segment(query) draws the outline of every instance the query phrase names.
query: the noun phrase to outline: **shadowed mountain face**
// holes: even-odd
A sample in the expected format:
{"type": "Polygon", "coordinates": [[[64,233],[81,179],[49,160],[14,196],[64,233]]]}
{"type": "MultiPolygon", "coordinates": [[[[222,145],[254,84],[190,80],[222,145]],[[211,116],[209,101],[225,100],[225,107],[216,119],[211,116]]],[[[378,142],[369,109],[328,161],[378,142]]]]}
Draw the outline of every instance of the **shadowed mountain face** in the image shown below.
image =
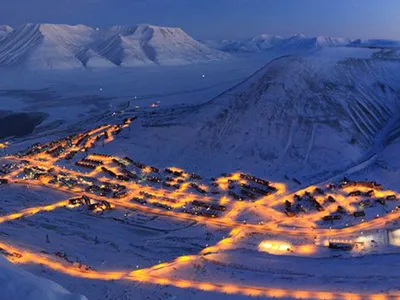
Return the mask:
{"type": "Polygon", "coordinates": [[[236,157],[245,160],[250,160],[257,164],[263,164],[265,168],[274,172],[311,173],[317,174],[327,169],[340,169],[358,161],[377,144],[383,142],[377,140],[378,134],[392,125],[398,116],[400,101],[397,90],[398,78],[393,74],[399,74],[400,64],[383,61],[354,59],[319,65],[317,60],[294,57],[287,57],[276,60],[241,86],[209,104],[209,108],[204,109],[208,115],[214,109],[218,112],[199,131],[196,143],[204,151],[227,153],[232,159],[236,157]]]}
{"type": "Polygon", "coordinates": [[[153,121],[158,125],[179,123],[178,127],[158,129],[159,136],[168,137],[168,132],[172,132],[180,137],[180,142],[171,151],[184,165],[188,164],[200,169],[212,166],[227,170],[241,170],[281,178],[285,175],[311,179],[334,173],[359,163],[386,145],[390,139],[396,139],[398,134],[397,126],[400,106],[399,89],[400,66],[399,62],[366,58],[344,59],[345,55],[335,59],[326,59],[321,55],[309,57],[287,56],[274,60],[247,80],[191,112],[176,113],[175,121],[170,117],[153,121]]]}

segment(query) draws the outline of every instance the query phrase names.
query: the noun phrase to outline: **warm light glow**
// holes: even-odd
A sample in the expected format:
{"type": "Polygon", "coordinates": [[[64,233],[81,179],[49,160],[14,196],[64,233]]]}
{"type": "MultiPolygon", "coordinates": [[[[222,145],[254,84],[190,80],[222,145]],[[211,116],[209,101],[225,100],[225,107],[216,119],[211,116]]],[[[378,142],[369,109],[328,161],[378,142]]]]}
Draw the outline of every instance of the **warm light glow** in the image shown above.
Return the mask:
{"type": "Polygon", "coordinates": [[[264,251],[268,252],[271,251],[286,252],[290,250],[291,249],[291,245],[288,243],[280,241],[263,241],[259,244],[259,248],[258,246],[259,251],[264,251]]]}
{"type": "MultiPolygon", "coordinates": [[[[285,297],[304,299],[390,299],[384,294],[333,293],[328,291],[317,291],[297,290],[293,287],[285,289],[261,286],[248,286],[233,282],[206,282],[176,278],[175,270],[201,266],[205,261],[211,262],[213,258],[227,256],[227,250],[243,247],[241,242],[255,233],[291,238],[300,237],[305,244],[299,245],[280,240],[264,240],[258,246],[258,250],[275,255],[314,255],[321,244],[328,246],[330,242],[367,244],[374,237],[366,235],[359,236],[360,231],[385,228],[388,222],[399,220],[400,210],[396,209],[376,218],[358,220],[342,228],[328,228],[321,225],[321,221],[336,222],[324,217],[337,214],[338,206],[344,208],[339,213],[350,215],[357,211],[364,194],[373,195],[384,205],[386,200],[393,201],[399,198],[400,194],[366,182],[352,183],[340,189],[330,189],[326,186],[321,190],[319,186],[312,186],[290,193],[286,185],[278,182],[271,182],[238,172],[215,178],[214,183],[205,181],[199,176],[176,167],[169,167],[168,184],[163,170],[141,164],[127,158],[86,152],[102,143],[114,142],[119,132],[131,123],[130,119],[119,125],[104,125],[70,137],[38,146],[31,154],[23,156],[7,156],[2,159],[19,162],[2,175],[2,184],[21,184],[30,186],[45,187],[82,197],[89,197],[91,202],[99,206],[90,208],[91,212],[102,212],[107,209],[120,208],[204,224],[208,227],[229,230],[228,235],[212,245],[205,244],[197,255],[182,255],[168,262],[161,262],[148,268],[118,271],[96,271],[87,266],[76,262],[72,264],[49,255],[31,252],[0,242],[0,247],[11,262],[22,264],[40,264],[48,268],[73,277],[102,280],[123,280],[187,288],[231,294],[240,294],[248,296],[285,297]],[[95,164],[75,166],[75,160],[67,167],[60,167],[59,160],[72,158],[77,153],[81,157],[87,154],[84,161],[95,164]],[[295,208],[295,197],[306,197],[313,207],[306,210],[295,208]],[[127,192],[122,194],[96,192],[91,180],[96,182],[98,190],[110,186],[127,192]],[[127,172],[130,168],[136,168],[135,174],[127,172]],[[257,220],[247,216],[257,213],[257,220]],[[293,215],[281,208],[292,209],[293,215]],[[137,174],[141,174],[139,179],[131,180],[137,174]],[[126,173],[132,178],[125,178],[126,173]]],[[[73,208],[83,204],[79,202],[64,200],[55,203],[28,208],[0,217],[0,224],[43,212],[49,212],[62,207],[73,208]]],[[[397,238],[397,231],[392,231],[391,239],[397,238]]],[[[3,143],[0,148],[4,148],[9,144],[3,143]]],[[[371,204],[363,201],[365,207],[371,204]]]]}

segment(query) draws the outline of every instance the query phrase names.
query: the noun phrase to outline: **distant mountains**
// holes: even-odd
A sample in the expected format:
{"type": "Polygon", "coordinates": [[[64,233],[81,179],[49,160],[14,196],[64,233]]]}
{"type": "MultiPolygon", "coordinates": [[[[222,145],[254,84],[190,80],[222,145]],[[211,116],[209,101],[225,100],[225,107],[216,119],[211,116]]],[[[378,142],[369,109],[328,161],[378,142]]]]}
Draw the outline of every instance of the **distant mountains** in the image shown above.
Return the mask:
{"type": "Polygon", "coordinates": [[[106,68],[120,66],[130,67],[156,65],[177,65],[206,62],[225,59],[230,55],[205,45],[193,39],[180,28],[161,27],[149,25],[141,25],[130,27],[122,26],[100,29],[96,29],[83,25],[35,24],[26,24],[14,30],[7,26],[0,27],[0,67],[16,67],[32,69],[65,69],[88,68],[106,68]]]}
{"type": "Polygon", "coordinates": [[[400,48],[400,41],[382,40],[367,40],[325,37],[326,36],[309,37],[299,34],[286,38],[278,36],[263,34],[250,39],[240,40],[207,41],[201,42],[194,39],[179,28],[163,27],[149,25],[125,26],[116,26],[105,28],[94,28],[84,25],[38,24],[25,24],[15,29],[5,25],[0,26],[0,68],[43,69],[69,69],[129,67],[164,65],[181,65],[223,60],[228,58],[237,53],[255,53],[272,50],[284,53],[293,53],[313,51],[328,47],[364,47],[390,49],[400,48]]]}
{"type": "Polygon", "coordinates": [[[7,35],[13,30],[10,26],[6,25],[0,25],[0,38],[1,38],[7,35]]]}
{"type": "Polygon", "coordinates": [[[249,39],[239,40],[204,41],[204,43],[221,51],[231,53],[250,53],[261,52],[269,50],[273,50],[285,52],[299,52],[316,50],[327,47],[356,47],[379,48],[387,48],[400,47],[400,41],[384,40],[367,40],[344,38],[338,38],[321,36],[315,37],[308,37],[302,34],[297,34],[287,38],[271,35],[264,34],[249,39]]]}

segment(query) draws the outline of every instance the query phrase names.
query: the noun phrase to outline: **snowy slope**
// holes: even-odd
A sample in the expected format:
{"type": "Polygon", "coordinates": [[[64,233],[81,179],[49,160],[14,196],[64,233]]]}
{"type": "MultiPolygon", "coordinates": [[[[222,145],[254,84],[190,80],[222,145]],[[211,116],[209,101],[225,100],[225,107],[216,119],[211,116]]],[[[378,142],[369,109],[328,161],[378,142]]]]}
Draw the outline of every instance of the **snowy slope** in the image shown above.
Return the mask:
{"type": "Polygon", "coordinates": [[[163,65],[169,65],[193,63],[224,59],[227,55],[214,50],[188,36],[181,28],[169,28],[145,25],[141,25],[137,29],[135,33],[137,32],[140,40],[143,42],[142,48],[146,51],[147,55],[151,60],[163,65]]]}
{"type": "Polygon", "coordinates": [[[321,47],[337,47],[346,46],[352,42],[353,42],[353,39],[347,38],[339,38],[331,37],[319,36],[315,38],[315,42],[321,47]]]}
{"type": "Polygon", "coordinates": [[[13,29],[10,26],[6,25],[0,25],[0,39],[4,37],[10,33],[13,29]]]}
{"type": "Polygon", "coordinates": [[[97,39],[101,40],[105,40],[113,36],[119,35],[124,36],[130,35],[134,33],[136,30],[137,26],[130,26],[117,25],[113,26],[104,28],[98,28],[96,35],[97,39]]]}
{"type": "Polygon", "coordinates": [[[358,39],[349,44],[350,47],[364,47],[389,48],[399,48],[400,46],[400,41],[392,40],[376,39],[366,40],[358,39]]]}
{"type": "Polygon", "coordinates": [[[87,45],[93,41],[92,37],[93,29],[83,25],[72,26],[68,25],[38,24],[25,24],[12,32],[11,34],[7,35],[0,45],[0,66],[21,66],[36,69],[61,69],[82,68],[82,64],[75,56],[83,46],[87,45]]]}
{"type": "Polygon", "coordinates": [[[351,39],[341,38],[337,38],[321,36],[315,37],[307,37],[301,34],[298,34],[284,40],[278,45],[278,49],[289,52],[301,51],[305,51],[316,50],[327,47],[336,47],[345,46],[351,42],[351,39]]]}
{"type": "Polygon", "coordinates": [[[94,50],[92,49],[86,48],[79,52],[76,56],[83,64],[86,68],[104,68],[117,67],[114,63],[98,53],[94,50]]]}
{"type": "Polygon", "coordinates": [[[197,145],[202,148],[196,150],[202,153],[228,153],[231,160],[243,160],[252,164],[263,163],[266,172],[305,173],[321,174],[327,169],[333,170],[344,168],[362,158],[374,145],[375,138],[400,112],[400,99],[396,92],[398,76],[400,69],[400,64],[385,61],[357,59],[344,60],[334,64],[316,59],[308,59],[297,57],[284,57],[273,62],[257,75],[232,92],[215,100],[198,113],[205,117],[215,111],[219,111],[208,123],[199,130],[197,145]]]}
{"type": "Polygon", "coordinates": [[[151,61],[143,50],[141,45],[141,41],[132,36],[123,36],[119,34],[111,37],[102,43],[97,47],[97,51],[99,54],[115,64],[121,66],[127,66],[131,67],[134,66],[149,65],[153,64],[151,61]]]}
{"type": "Polygon", "coordinates": [[[285,38],[278,36],[264,34],[253,38],[241,41],[242,40],[225,40],[218,42],[207,42],[208,44],[226,52],[260,52],[268,50],[273,50],[289,52],[301,52],[313,50],[316,50],[327,47],[336,47],[345,46],[352,42],[352,39],[344,38],[338,38],[321,36],[315,37],[307,37],[302,34],[297,34],[287,38],[285,38]]]}
{"type": "Polygon", "coordinates": [[[87,298],[83,296],[75,294],[72,294],[59,285],[49,280],[35,276],[15,266],[2,257],[0,257],[0,281],[1,299],[14,300],[87,300],[87,298]]]}
{"type": "Polygon", "coordinates": [[[348,60],[320,69],[318,65],[321,61],[294,57],[286,57],[273,62],[268,66],[260,77],[255,77],[237,90],[234,96],[228,97],[227,101],[214,120],[200,130],[200,143],[211,151],[229,152],[232,158],[252,159],[265,163],[265,167],[271,170],[302,173],[305,171],[313,173],[327,169],[343,168],[361,158],[373,145],[375,136],[399,113],[400,100],[393,87],[397,84],[392,72],[400,70],[400,65],[387,63],[380,61],[358,60],[348,60]],[[380,69],[379,75],[371,71],[380,69]]]}
{"type": "Polygon", "coordinates": [[[191,38],[181,28],[172,28],[147,25],[141,25],[132,27],[118,26],[102,29],[94,29],[84,25],[26,24],[4,36],[0,45],[0,66],[7,67],[21,67],[31,69],[80,69],[86,67],[110,67],[114,65],[126,66],[161,65],[176,65],[214,61],[227,58],[227,54],[211,48],[191,38]]]}
{"type": "MultiPolygon", "coordinates": [[[[213,172],[216,168],[231,171],[239,170],[282,181],[285,174],[307,180],[319,179],[359,163],[384,146],[380,137],[395,121],[400,111],[400,99],[397,91],[400,87],[400,63],[395,61],[371,59],[372,50],[345,48],[324,48],[314,55],[300,56],[287,56],[276,59],[247,80],[223,93],[211,101],[196,108],[170,112],[160,113],[160,117],[147,122],[144,126],[153,128],[136,134],[134,139],[141,139],[142,134],[147,137],[149,147],[154,147],[155,140],[149,139],[151,133],[158,142],[162,138],[169,137],[165,143],[158,146],[162,149],[168,147],[165,156],[159,155],[157,160],[178,163],[200,172],[213,172]],[[171,138],[172,135],[179,137],[179,141],[171,138]]],[[[139,155],[137,149],[134,155],[139,155]]]]}
{"type": "Polygon", "coordinates": [[[233,40],[211,41],[205,41],[206,44],[210,46],[225,52],[235,53],[238,52],[258,52],[270,49],[282,42],[283,38],[279,36],[267,35],[268,34],[263,34],[253,38],[244,40],[233,40]]]}
{"type": "Polygon", "coordinates": [[[382,49],[374,53],[374,57],[384,59],[393,59],[397,60],[400,59],[400,47],[398,48],[388,48],[382,49]]]}
{"type": "Polygon", "coordinates": [[[283,38],[279,36],[268,35],[266,34],[262,34],[251,39],[250,43],[254,45],[259,49],[262,50],[266,50],[271,48],[277,45],[281,42],[282,42],[283,38]]]}
{"type": "Polygon", "coordinates": [[[99,33],[104,37],[111,36],[97,47],[99,53],[116,64],[123,66],[150,65],[154,64],[165,65],[176,65],[205,62],[224,59],[227,55],[211,48],[195,40],[186,34],[182,29],[178,28],[161,27],[149,25],[139,25],[134,28],[128,27],[113,27],[99,33]]]}

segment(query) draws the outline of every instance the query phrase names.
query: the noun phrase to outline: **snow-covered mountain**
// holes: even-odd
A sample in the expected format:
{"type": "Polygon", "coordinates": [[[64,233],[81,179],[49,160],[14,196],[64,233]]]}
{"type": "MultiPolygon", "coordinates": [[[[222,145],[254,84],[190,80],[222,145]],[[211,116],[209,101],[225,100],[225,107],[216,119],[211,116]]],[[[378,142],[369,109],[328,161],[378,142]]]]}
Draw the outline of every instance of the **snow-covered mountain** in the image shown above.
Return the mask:
{"type": "Polygon", "coordinates": [[[12,32],[3,39],[0,44],[0,66],[6,66],[10,67],[23,66],[32,69],[60,69],[83,68],[82,63],[75,56],[83,47],[93,42],[93,29],[83,25],[72,26],[68,25],[38,24],[25,24],[12,32]]]}
{"type": "Polygon", "coordinates": [[[141,25],[133,27],[115,26],[110,28],[100,29],[94,29],[84,25],[25,24],[3,38],[0,44],[0,66],[15,67],[24,67],[30,69],[71,69],[89,67],[112,67],[116,65],[123,66],[154,65],[169,65],[198,63],[224,59],[229,55],[213,49],[189,37],[181,28],[171,28],[148,25],[141,25]]]}
{"type": "Polygon", "coordinates": [[[222,51],[234,53],[239,52],[260,52],[268,50],[273,50],[285,52],[299,52],[317,50],[326,47],[336,47],[345,46],[352,42],[352,39],[344,38],[337,38],[321,36],[315,37],[307,37],[302,34],[297,34],[287,38],[285,38],[278,36],[264,34],[247,40],[235,40],[209,41],[207,43],[222,51]]]}
{"type": "Polygon", "coordinates": [[[353,41],[347,46],[354,47],[361,47],[380,48],[400,48],[400,41],[393,40],[377,39],[365,40],[359,39],[357,39],[353,41]]]}
{"type": "MultiPolygon", "coordinates": [[[[184,146],[169,150],[168,153],[176,153],[176,159],[183,165],[190,165],[194,170],[216,165],[221,169],[232,171],[241,170],[280,180],[286,175],[309,180],[323,177],[350,167],[361,162],[386,144],[385,133],[400,124],[398,117],[400,110],[400,97],[397,91],[400,89],[400,62],[370,58],[373,51],[366,49],[343,48],[324,48],[316,55],[299,56],[295,55],[284,56],[274,60],[248,79],[205,104],[190,112],[186,111],[175,120],[167,119],[166,124],[178,123],[177,127],[162,130],[157,136],[168,136],[170,132],[178,133],[180,139],[186,141],[184,146]]],[[[157,121],[156,126],[161,128],[163,123],[157,121]]]]}
{"type": "Polygon", "coordinates": [[[258,52],[270,49],[282,42],[283,38],[278,36],[263,34],[250,39],[242,40],[233,40],[211,41],[206,41],[207,44],[220,50],[225,52],[229,52],[233,53],[238,52],[258,52]]]}
{"type": "Polygon", "coordinates": [[[111,61],[106,58],[94,50],[89,48],[84,48],[83,50],[78,53],[77,52],[76,58],[80,60],[85,67],[90,69],[95,68],[105,68],[116,67],[116,65],[111,61]]]}
{"type": "Polygon", "coordinates": [[[147,56],[145,51],[142,46],[141,39],[136,39],[133,35],[127,36],[123,36],[119,34],[111,37],[99,45],[97,48],[98,53],[116,65],[123,66],[127,66],[131,67],[133,66],[150,65],[154,63],[147,56]]]}
{"type": "Polygon", "coordinates": [[[14,300],[87,300],[87,298],[83,296],[75,294],[72,294],[59,285],[49,280],[35,276],[13,265],[0,255],[0,279],[1,299],[14,300]]]}
{"type": "Polygon", "coordinates": [[[100,33],[103,36],[111,36],[98,46],[98,52],[111,61],[118,65],[125,66],[148,65],[156,64],[163,65],[176,65],[203,62],[224,59],[227,55],[211,48],[195,40],[186,34],[182,29],[178,28],[161,27],[149,25],[139,25],[134,28],[124,27],[113,27],[100,33]],[[116,32],[116,35],[111,34],[116,32]]]}
{"type": "Polygon", "coordinates": [[[348,45],[351,41],[351,39],[341,38],[337,38],[321,36],[309,38],[301,34],[299,34],[291,37],[282,41],[278,46],[278,48],[287,51],[303,51],[316,50],[327,47],[337,47],[344,46],[348,45]]]}
{"type": "Polygon", "coordinates": [[[10,33],[13,29],[10,26],[6,25],[0,25],[0,39],[4,37],[10,33]]]}

